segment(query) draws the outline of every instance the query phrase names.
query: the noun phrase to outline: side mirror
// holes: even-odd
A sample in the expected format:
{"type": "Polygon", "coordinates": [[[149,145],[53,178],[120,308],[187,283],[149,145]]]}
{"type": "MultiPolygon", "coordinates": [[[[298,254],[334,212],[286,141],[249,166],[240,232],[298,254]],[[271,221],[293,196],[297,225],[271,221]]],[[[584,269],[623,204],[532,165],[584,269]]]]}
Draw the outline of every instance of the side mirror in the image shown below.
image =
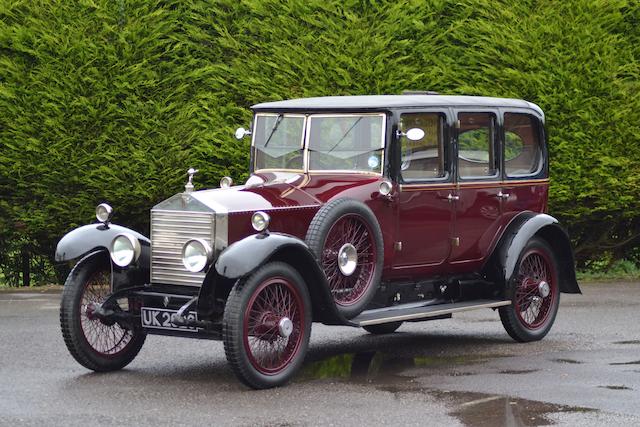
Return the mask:
{"type": "Polygon", "coordinates": [[[239,140],[243,139],[244,137],[252,134],[253,133],[249,130],[244,129],[246,128],[241,127],[239,128],[237,128],[235,132],[235,138],[239,140]]]}
{"type": "Polygon", "coordinates": [[[410,128],[406,133],[399,130],[396,133],[397,138],[404,137],[412,141],[418,141],[424,138],[425,137],[425,133],[423,129],[419,128],[410,128]]]}

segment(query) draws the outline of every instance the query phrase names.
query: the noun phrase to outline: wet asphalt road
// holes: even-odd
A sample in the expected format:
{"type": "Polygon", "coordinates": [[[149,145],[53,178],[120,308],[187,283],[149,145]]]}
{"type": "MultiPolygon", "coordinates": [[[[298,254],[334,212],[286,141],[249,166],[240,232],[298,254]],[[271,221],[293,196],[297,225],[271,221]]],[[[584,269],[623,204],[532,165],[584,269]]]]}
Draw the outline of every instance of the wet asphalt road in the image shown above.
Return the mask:
{"type": "Polygon", "coordinates": [[[283,388],[261,391],[248,390],[236,381],[226,363],[221,342],[150,336],[137,359],[123,371],[107,374],[94,374],[79,366],[67,352],[58,329],[59,293],[0,293],[0,425],[270,425],[510,425],[640,425],[640,283],[583,284],[584,295],[562,295],[560,311],[552,332],[541,342],[517,345],[506,335],[495,312],[489,309],[457,315],[453,319],[404,324],[395,334],[376,338],[359,329],[315,325],[305,367],[293,383],[283,388]]]}

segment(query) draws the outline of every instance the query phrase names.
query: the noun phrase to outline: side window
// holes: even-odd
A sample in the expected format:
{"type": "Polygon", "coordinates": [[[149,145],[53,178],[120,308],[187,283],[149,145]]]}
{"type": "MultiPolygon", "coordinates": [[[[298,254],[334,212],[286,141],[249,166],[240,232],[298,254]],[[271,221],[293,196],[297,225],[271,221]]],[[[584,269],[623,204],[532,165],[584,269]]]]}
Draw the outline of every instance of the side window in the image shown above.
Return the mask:
{"type": "Polygon", "coordinates": [[[458,163],[459,175],[461,178],[484,177],[495,176],[497,171],[494,150],[495,128],[495,116],[491,113],[461,113],[457,116],[460,121],[460,127],[458,137],[458,163]]]}
{"type": "Polygon", "coordinates": [[[406,135],[400,138],[401,152],[401,175],[403,180],[407,182],[420,180],[442,178],[446,176],[443,132],[445,119],[443,115],[438,113],[412,113],[400,115],[400,130],[406,135]]]}
{"type": "Polygon", "coordinates": [[[504,150],[505,168],[507,176],[511,177],[526,176],[535,174],[540,171],[542,164],[542,149],[537,124],[537,119],[530,115],[518,113],[505,113],[504,118],[504,123],[505,139],[504,150]]]}

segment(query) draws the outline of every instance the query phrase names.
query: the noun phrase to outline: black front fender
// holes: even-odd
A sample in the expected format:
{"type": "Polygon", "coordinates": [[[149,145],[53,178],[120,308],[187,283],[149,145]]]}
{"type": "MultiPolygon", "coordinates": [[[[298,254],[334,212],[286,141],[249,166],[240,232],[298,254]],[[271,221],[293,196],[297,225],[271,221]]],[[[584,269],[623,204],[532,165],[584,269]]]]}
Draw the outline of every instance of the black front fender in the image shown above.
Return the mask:
{"type": "Polygon", "coordinates": [[[69,261],[81,258],[90,253],[98,251],[106,251],[107,255],[111,242],[116,235],[127,232],[137,238],[141,246],[141,255],[135,264],[125,268],[121,268],[112,264],[112,289],[116,290],[120,288],[143,285],[149,282],[150,260],[150,240],[141,234],[122,226],[110,223],[108,227],[102,224],[90,224],[75,229],[65,235],[59,242],[56,249],[55,260],[59,262],[69,261]]]}
{"type": "Polygon", "coordinates": [[[111,242],[116,235],[127,232],[138,239],[144,252],[147,247],[147,257],[150,244],[150,240],[141,234],[122,226],[110,223],[108,227],[102,224],[89,224],[73,230],[65,235],[58,243],[55,254],[55,260],[59,262],[75,260],[92,251],[100,249],[109,249],[111,242]]]}
{"type": "Polygon", "coordinates": [[[300,239],[290,235],[275,233],[262,233],[249,236],[232,244],[221,253],[215,264],[213,271],[216,277],[211,279],[211,283],[214,287],[222,281],[230,283],[249,275],[263,265],[271,261],[283,261],[295,268],[302,276],[309,291],[312,300],[314,320],[328,324],[351,325],[337,310],[324,274],[306,243],[300,239]]]}
{"type": "Polygon", "coordinates": [[[523,212],[515,217],[508,226],[484,269],[488,272],[490,268],[499,269],[493,275],[497,274],[500,280],[506,283],[513,279],[520,254],[531,238],[538,236],[545,240],[553,250],[559,270],[561,292],[569,293],[581,293],[576,278],[574,257],[570,241],[567,233],[560,225],[557,219],[549,215],[530,212],[523,212]]]}

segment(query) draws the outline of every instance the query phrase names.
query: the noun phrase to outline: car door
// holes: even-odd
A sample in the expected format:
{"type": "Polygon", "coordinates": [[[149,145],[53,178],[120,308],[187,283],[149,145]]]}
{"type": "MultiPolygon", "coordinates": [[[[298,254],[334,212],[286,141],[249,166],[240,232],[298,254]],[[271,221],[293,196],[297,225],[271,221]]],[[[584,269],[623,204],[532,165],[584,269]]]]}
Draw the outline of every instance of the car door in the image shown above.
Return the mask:
{"type": "Polygon", "coordinates": [[[400,114],[399,127],[400,166],[398,171],[399,189],[397,204],[397,240],[395,244],[394,269],[412,269],[410,274],[435,274],[441,271],[450,253],[451,226],[453,218],[452,204],[448,198],[454,190],[451,169],[451,147],[449,133],[448,117],[445,111],[419,111],[400,114]]]}
{"type": "Polygon", "coordinates": [[[456,171],[457,188],[455,205],[455,223],[450,264],[456,272],[462,273],[476,270],[483,261],[502,228],[501,196],[500,153],[498,149],[498,111],[489,110],[456,110],[457,123],[456,142],[456,171]]]}
{"type": "Polygon", "coordinates": [[[505,111],[503,118],[503,133],[502,140],[504,141],[502,202],[503,222],[508,223],[514,216],[523,211],[544,212],[549,183],[548,178],[548,169],[545,161],[546,157],[546,147],[544,143],[544,129],[540,119],[529,111],[517,110],[505,111]]]}

